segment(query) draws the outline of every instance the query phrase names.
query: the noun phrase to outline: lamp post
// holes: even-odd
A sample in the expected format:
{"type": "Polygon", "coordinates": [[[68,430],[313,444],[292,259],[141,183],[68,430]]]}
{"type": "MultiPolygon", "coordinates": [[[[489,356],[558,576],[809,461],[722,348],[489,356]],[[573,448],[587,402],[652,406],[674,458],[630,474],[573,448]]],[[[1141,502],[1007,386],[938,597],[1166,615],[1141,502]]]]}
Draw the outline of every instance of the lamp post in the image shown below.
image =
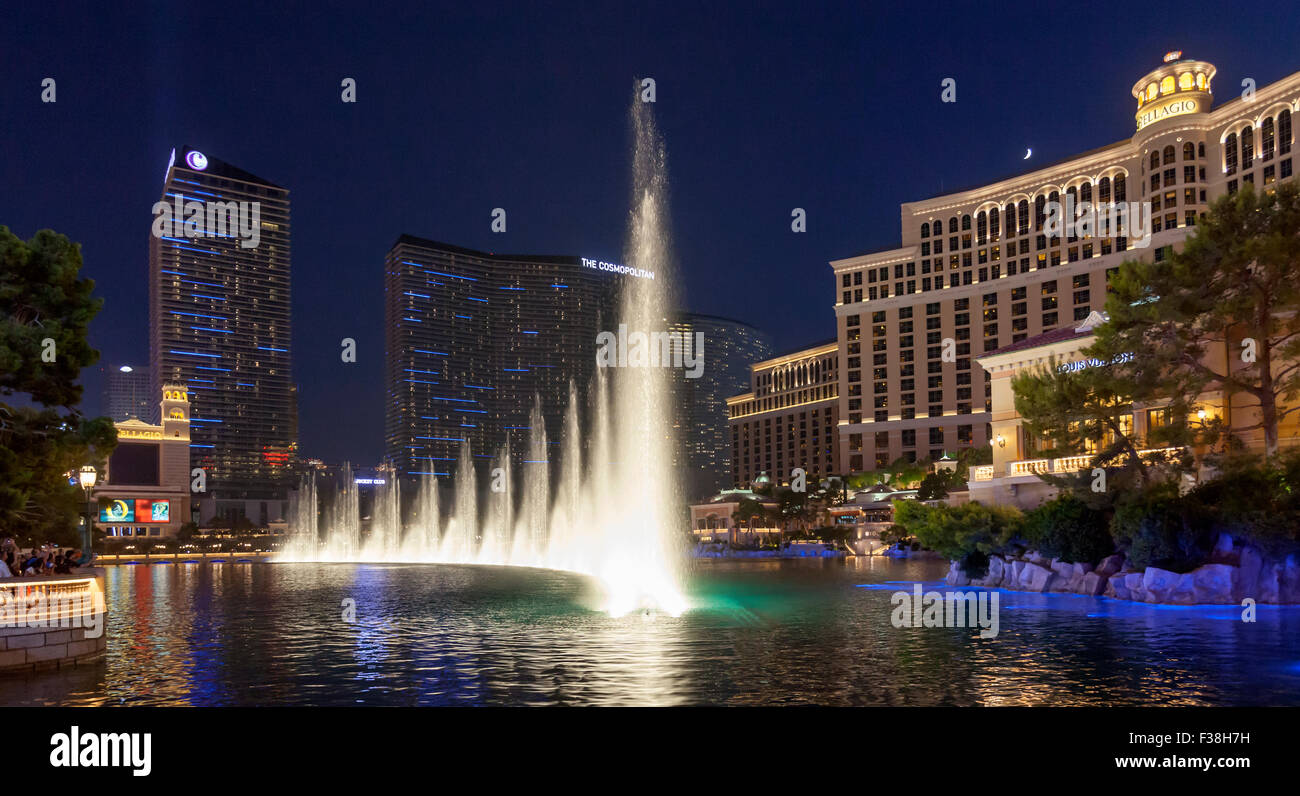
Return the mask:
{"type": "Polygon", "coordinates": [[[91,497],[93,488],[97,480],[97,471],[93,466],[88,465],[81,467],[78,475],[80,484],[83,490],[86,505],[85,520],[82,532],[83,554],[93,554],[92,546],[93,540],[91,531],[93,519],[93,515],[91,507],[91,497]]]}

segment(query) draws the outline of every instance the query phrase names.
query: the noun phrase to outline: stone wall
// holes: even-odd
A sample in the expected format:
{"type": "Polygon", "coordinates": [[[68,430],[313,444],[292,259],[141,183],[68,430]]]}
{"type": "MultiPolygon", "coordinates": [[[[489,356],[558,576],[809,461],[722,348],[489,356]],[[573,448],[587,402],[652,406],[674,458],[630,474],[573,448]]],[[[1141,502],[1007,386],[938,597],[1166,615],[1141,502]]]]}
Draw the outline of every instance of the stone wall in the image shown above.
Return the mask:
{"type": "Polygon", "coordinates": [[[1300,604],[1300,560],[1294,554],[1281,559],[1269,559],[1255,547],[1238,545],[1226,534],[1221,536],[1209,562],[1189,572],[1180,574],[1154,567],[1137,570],[1120,554],[1111,555],[1095,565],[1051,560],[1032,552],[1020,558],[992,555],[986,576],[972,579],[955,562],[951,563],[947,579],[948,585],[996,587],[1019,591],[1068,593],[1108,597],[1139,602],[1185,605],[1241,605],[1243,600],[1251,599],[1260,604],[1300,604]]]}
{"type": "Polygon", "coordinates": [[[85,569],[75,575],[42,577],[0,578],[0,674],[50,670],[89,663],[101,657],[106,650],[107,624],[104,596],[103,569],[85,569]],[[70,597],[71,609],[41,612],[41,604],[52,605],[51,595],[70,597]]]}

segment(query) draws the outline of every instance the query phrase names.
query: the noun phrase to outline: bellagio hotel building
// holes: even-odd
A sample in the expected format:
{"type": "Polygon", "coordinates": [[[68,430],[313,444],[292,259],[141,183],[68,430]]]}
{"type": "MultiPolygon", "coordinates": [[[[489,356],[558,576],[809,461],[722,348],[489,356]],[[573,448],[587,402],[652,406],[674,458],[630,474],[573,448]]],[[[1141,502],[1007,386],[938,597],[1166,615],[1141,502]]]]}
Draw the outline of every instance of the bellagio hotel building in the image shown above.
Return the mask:
{"type": "Polygon", "coordinates": [[[1213,107],[1214,65],[1169,53],[1163,64],[1134,83],[1136,131],[1131,137],[1009,179],[900,206],[902,246],[833,261],[839,356],[838,471],[849,472],[877,469],[900,457],[915,460],[989,443],[990,383],[974,358],[1042,333],[1077,323],[1104,306],[1107,278],[1125,258],[1159,258],[1186,239],[1211,201],[1248,183],[1262,191],[1294,174],[1292,115],[1300,111],[1300,72],[1213,107]],[[1070,197],[1077,203],[1150,202],[1152,238],[1146,248],[1122,237],[1048,237],[1045,233],[1047,208],[1070,197]],[[944,357],[945,338],[956,346],[944,357]]]}

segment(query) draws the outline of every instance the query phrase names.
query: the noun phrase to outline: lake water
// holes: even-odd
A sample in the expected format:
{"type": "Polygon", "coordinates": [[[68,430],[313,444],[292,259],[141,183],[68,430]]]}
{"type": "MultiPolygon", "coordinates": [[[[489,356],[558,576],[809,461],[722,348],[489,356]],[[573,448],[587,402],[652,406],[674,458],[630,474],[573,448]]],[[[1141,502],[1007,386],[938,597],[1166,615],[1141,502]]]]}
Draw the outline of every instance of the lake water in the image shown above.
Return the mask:
{"type": "Polygon", "coordinates": [[[66,671],[0,678],[0,704],[70,705],[1178,705],[1300,705],[1300,608],[1259,607],[1256,623],[1242,623],[1240,607],[1148,607],[1099,598],[1000,592],[1000,633],[989,640],[966,628],[894,628],[890,595],[918,581],[939,589],[946,562],[880,559],[696,561],[688,583],[693,609],[680,617],[635,615],[616,619],[591,609],[596,597],[585,578],[562,572],[492,567],[230,563],[161,564],[109,567],[106,586],[110,612],[108,655],[99,663],[66,671]],[[345,621],[345,600],[355,601],[355,621],[345,621]]]}

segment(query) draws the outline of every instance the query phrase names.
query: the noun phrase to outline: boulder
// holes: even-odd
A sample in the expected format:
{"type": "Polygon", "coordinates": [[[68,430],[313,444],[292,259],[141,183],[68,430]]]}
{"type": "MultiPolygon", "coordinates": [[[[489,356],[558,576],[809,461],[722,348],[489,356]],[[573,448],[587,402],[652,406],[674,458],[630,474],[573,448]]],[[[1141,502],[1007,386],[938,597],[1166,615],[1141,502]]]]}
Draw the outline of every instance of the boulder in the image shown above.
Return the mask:
{"type": "Polygon", "coordinates": [[[1141,578],[1141,585],[1144,592],[1146,602],[1165,602],[1177,585],[1181,575],[1155,567],[1147,567],[1141,578]]]}
{"type": "Polygon", "coordinates": [[[1100,575],[1095,571],[1084,573],[1079,585],[1075,590],[1076,593],[1085,595],[1096,596],[1100,595],[1108,589],[1109,578],[1100,575]]]}
{"type": "Polygon", "coordinates": [[[1131,572],[1124,575],[1123,579],[1125,588],[1129,595],[1126,599],[1141,601],[1145,599],[1145,593],[1143,587],[1143,582],[1144,574],[1140,572],[1131,572]]]}
{"type": "Polygon", "coordinates": [[[1239,563],[1233,574],[1233,602],[1238,603],[1247,598],[1259,601],[1260,576],[1264,566],[1263,557],[1259,550],[1251,546],[1241,549],[1239,563]]]}
{"type": "Polygon", "coordinates": [[[1028,591],[1039,592],[1049,591],[1057,577],[1051,569],[1034,563],[1027,563],[1020,579],[1021,588],[1028,591]]]}
{"type": "Polygon", "coordinates": [[[1113,576],[1107,579],[1104,592],[1105,596],[1123,600],[1128,600],[1132,599],[1131,591],[1127,588],[1124,576],[1113,576]]]}
{"type": "Polygon", "coordinates": [[[1195,577],[1194,573],[1183,573],[1178,579],[1174,585],[1166,594],[1162,602],[1177,605],[1192,605],[1196,603],[1195,577]]]}
{"type": "Polygon", "coordinates": [[[950,568],[945,582],[950,586],[965,586],[970,584],[970,578],[960,567],[957,561],[950,562],[950,568]]]}
{"type": "Polygon", "coordinates": [[[1004,572],[1004,585],[1008,588],[1019,588],[1020,578],[1026,565],[1026,561],[1018,560],[1011,562],[1009,572],[1004,572]]]}
{"type": "Polygon", "coordinates": [[[995,555],[990,557],[987,577],[985,578],[987,585],[993,587],[1000,586],[1004,577],[1005,563],[1000,556],[995,555]]]}
{"type": "Polygon", "coordinates": [[[1262,567],[1258,583],[1258,595],[1256,599],[1258,603],[1271,604],[1277,604],[1279,600],[1282,575],[1282,565],[1278,563],[1271,563],[1265,562],[1262,567]]]}
{"type": "Polygon", "coordinates": [[[1233,574],[1236,568],[1225,564],[1205,564],[1183,577],[1191,576],[1195,604],[1231,604],[1233,600],[1233,574]]]}
{"type": "Polygon", "coordinates": [[[1125,561],[1123,554],[1114,554],[1103,559],[1095,570],[1097,574],[1103,578],[1108,578],[1121,570],[1125,561]]]}
{"type": "Polygon", "coordinates": [[[1300,603],[1300,561],[1294,553],[1286,558],[1281,570],[1278,603],[1283,604],[1295,604],[1300,603]]]}

